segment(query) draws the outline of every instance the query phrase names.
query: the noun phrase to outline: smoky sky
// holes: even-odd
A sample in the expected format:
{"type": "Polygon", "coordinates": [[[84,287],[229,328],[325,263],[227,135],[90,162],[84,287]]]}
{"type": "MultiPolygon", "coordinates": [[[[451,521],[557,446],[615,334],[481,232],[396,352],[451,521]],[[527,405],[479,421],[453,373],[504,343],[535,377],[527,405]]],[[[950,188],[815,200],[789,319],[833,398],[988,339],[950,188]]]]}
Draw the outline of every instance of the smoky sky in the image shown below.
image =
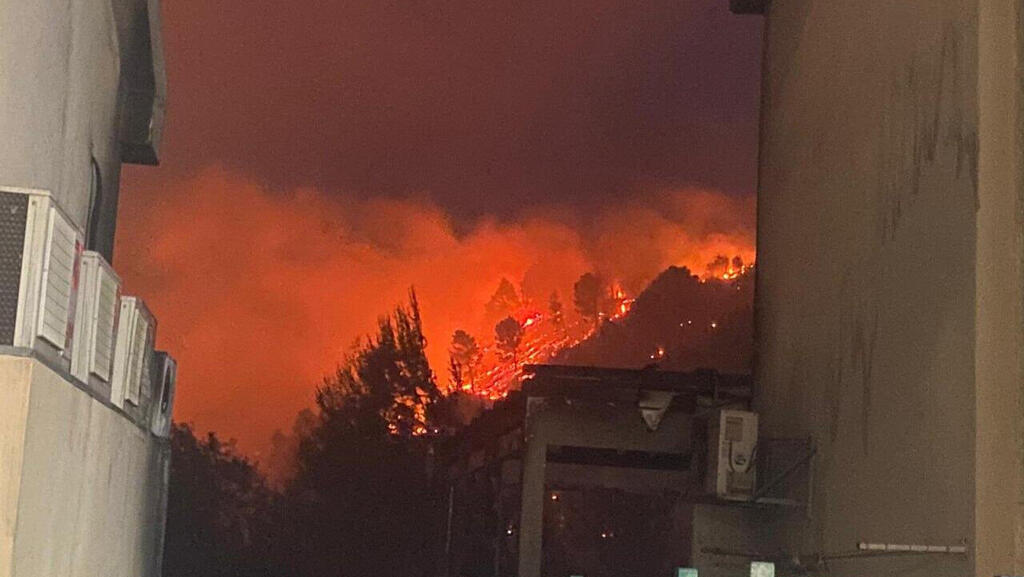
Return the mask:
{"type": "Polygon", "coordinates": [[[123,175],[115,261],[129,294],[141,295],[159,319],[158,344],[181,361],[175,418],[230,436],[258,455],[276,429],[287,430],[298,411],[311,405],[316,385],[342,361],[353,341],[373,330],[377,316],[393,308],[414,285],[422,303],[431,364],[443,380],[447,343],[454,329],[468,329],[486,342],[493,330],[482,318],[487,300],[504,277],[519,285],[526,296],[544,304],[552,290],[567,296],[581,273],[595,271],[635,294],[667,266],[687,266],[698,273],[719,254],[752,259],[761,19],[730,15],[727,0],[574,1],[438,0],[166,0],[162,7],[169,100],[160,167],[127,167],[123,175]]]}
{"type": "Polygon", "coordinates": [[[189,176],[215,164],[277,189],[309,187],[363,197],[424,195],[463,223],[484,215],[509,218],[534,205],[564,205],[585,215],[638,190],[704,187],[739,195],[752,193],[755,186],[761,19],[729,14],[727,0],[574,1],[442,0],[279,1],[177,0],[163,3],[163,30],[169,85],[168,121],[160,170],[129,168],[126,182],[159,194],[161,181],[189,176]]]}

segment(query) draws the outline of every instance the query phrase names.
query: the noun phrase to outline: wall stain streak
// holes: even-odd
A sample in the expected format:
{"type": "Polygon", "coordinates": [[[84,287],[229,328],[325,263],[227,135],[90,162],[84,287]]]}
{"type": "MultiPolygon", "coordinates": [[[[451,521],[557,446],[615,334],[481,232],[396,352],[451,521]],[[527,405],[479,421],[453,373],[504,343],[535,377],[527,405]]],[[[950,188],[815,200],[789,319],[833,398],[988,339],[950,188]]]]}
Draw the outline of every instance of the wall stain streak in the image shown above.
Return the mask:
{"type": "Polygon", "coordinates": [[[873,364],[878,328],[878,312],[876,307],[873,312],[870,329],[864,325],[864,317],[858,320],[855,333],[855,338],[852,344],[852,351],[855,361],[859,361],[861,376],[862,391],[861,408],[861,424],[862,448],[864,455],[868,454],[870,449],[869,428],[872,406],[872,386],[873,364]]]}
{"type": "Polygon", "coordinates": [[[978,154],[977,134],[961,104],[965,91],[973,88],[964,84],[961,41],[963,34],[954,23],[944,29],[940,52],[936,58],[927,54],[913,56],[903,72],[893,83],[888,104],[882,112],[881,142],[886,144],[879,148],[879,205],[883,207],[880,216],[880,233],[883,245],[894,241],[903,216],[922,193],[924,175],[927,169],[943,163],[935,163],[941,148],[952,150],[955,155],[955,178],[968,177],[976,211],[978,206],[977,162],[978,154]]]}
{"type": "MultiPolygon", "coordinates": [[[[848,271],[842,278],[839,299],[839,332],[834,354],[831,363],[832,382],[827,389],[829,440],[834,443],[838,438],[841,412],[847,386],[845,378],[860,379],[861,407],[860,426],[862,449],[866,456],[870,449],[869,423],[873,406],[873,372],[879,321],[878,299],[876,275],[868,272],[860,276],[848,271]],[[852,299],[850,295],[863,295],[852,299]]],[[[866,266],[857,270],[873,271],[872,267],[866,266]]]]}

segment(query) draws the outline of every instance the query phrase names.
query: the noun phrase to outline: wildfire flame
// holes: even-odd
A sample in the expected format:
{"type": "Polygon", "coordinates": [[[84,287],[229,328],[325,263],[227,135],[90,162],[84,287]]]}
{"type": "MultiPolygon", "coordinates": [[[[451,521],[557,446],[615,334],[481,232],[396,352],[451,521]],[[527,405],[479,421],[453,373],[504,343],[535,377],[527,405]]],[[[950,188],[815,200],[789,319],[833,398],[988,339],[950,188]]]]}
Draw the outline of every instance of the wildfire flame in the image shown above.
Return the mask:
{"type": "MultiPolygon", "coordinates": [[[[619,283],[615,283],[610,290],[611,304],[608,308],[609,312],[601,315],[598,324],[583,318],[559,326],[548,314],[526,305],[512,315],[519,323],[524,333],[519,353],[511,358],[501,352],[492,341],[481,347],[481,359],[473,379],[461,384],[462,391],[479,396],[490,401],[496,401],[507,397],[510,391],[518,388],[523,380],[523,366],[530,364],[543,364],[562,351],[573,347],[592,336],[598,329],[599,323],[616,322],[627,317],[633,309],[636,299],[628,294],[619,283]]],[[[711,266],[700,279],[701,283],[715,280],[733,281],[752,271],[753,265],[729,266],[720,271],[711,266]]],[[[650,356],[653,361],[665,358],[666,350],[660,345],[650,356]]]]}

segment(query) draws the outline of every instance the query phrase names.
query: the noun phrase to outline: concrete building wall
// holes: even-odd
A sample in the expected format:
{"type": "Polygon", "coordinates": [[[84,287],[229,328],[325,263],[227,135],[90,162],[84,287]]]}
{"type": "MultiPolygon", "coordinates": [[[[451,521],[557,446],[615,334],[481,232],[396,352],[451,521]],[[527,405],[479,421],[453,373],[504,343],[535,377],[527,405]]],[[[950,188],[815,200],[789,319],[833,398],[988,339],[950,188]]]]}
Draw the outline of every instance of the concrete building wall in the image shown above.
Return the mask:
{"type": "Polygon", "coordinates": [[[758,222],[757,349],[757,407],[762,415],[762,435],[815,437],[813,497],[807,515],[793,515],[787,532],[791,552],[831,555],[851,552],[858,542],[949,545],[967,542],[971,555],[833,560],[830,575],[884,574],[945,576],[1013,574],[1016,502],[1021,463],[1016,441],[1021,381],[1020,159],[1016,118],[1018,9],[1011,0],[949,0],[930,2],[787,0],[770,3],[766,21],[758,222]]]}
{"type": "Polygon", "coordinates": [[[82,231],[88,230],[90,202],[95,202],[100,216],[94,220],[95,249],[111,261],[121,165],[118,134],[120,87],[128,80],[121,75],[135,73],[121,67],[124,60],[138,57],[141,36],[149,36],[149,28],[138,24],[146,22],[147,0],[12,0],[0,3],[0,111],[0,131],[4,136],[4,145],[0,147],[0,185],[49,190],[82,231]],[[93,158],[99,166],[101,190],[94,200],[92,192],[93,158]]]}
{"type": "MultiPolygon", "coordinates": [[[[570,404],[560,400],[530,398],[527,403],[526,444],[523,458],[522,501],[520,514],[519,557],[518,577],[536,577],[542,574],[542,552],[543,514],[545,502],[545,487],[548,477],[547,448],[552,445],[683,454],[690,454],[692,448],[691,431],[693,420],[691,415],[676,411],[667,411],[655,432],[647,428],[635,403],[580,403],[570,404]]],[[[633,473],[631,481],[641,487],[655,480],[676,480],[680,482],[677,489],[682,493],[688,489],[689,474],[667,473],[633,473]]],[[[554,480],[567,469],[562,465],[550,465],[554,472],[554,480]]]]}
{"type": "Polygon", "coordinates": [[[979,176],[976,269],[976,384],[975,483],[975,562],[977,574],[1024,574],[1024,437],[1024,394],[1024,266],[1024,194],[1021,102],[1022,7],[1018,0],[983,0],[979,2],[979,57],[978,80],[979,116],[979,176]]]}
{"type": "MultiPolygon", "coordinates": [[[[159,54],[159,5],[157,0],[0,0],[0,156],[0,186],[47,190],[86,238],[87,247],[112,260],[121,161],[155,164],[163,102],[162,60],[159,54]]],[[[45,351],[0,350],[0,577],[158,576],[162,544],[169,449],[166,440],[157,439],[149,432],[151,391],[145,390],[138,407],[114,408],[109,401],[109,390],[89,390],[64,370],[54,371],[39,358],[51,358],[45,351]]],[[[7,294],[18,294],[19,270],[4,270],[7,294]]],[[[151,357],[151,342],[143,353],[151,357]]]]}
{"type": "MultiPolygon", "coordinates": [[[[98,400],[33,358],[0,357],[0,373],[21,379],[4,380],[4,386],[16,387],[28,392],[22,439],[5,439],[4,451],[17,450],[16,442],[23,442],[13,541],[10,569],[0,566],[1,577],[27,577],[43,575],[55,577],[129,576],[134,577],[158,576],[169,446],[126,418],[113,407],[98,400]]],[[[0,525],[4,536],[11,528],[0,525]]]]}
{"type": "Polygon", "coordinates": [[[0,359],[0,450],[0,577],[10,577],[13,565],[14,538],[18,515],[18,509],[27,417],[28,413],[31,372],[31,364],[27,362],[9,362],[14,359],[0,359]]]}

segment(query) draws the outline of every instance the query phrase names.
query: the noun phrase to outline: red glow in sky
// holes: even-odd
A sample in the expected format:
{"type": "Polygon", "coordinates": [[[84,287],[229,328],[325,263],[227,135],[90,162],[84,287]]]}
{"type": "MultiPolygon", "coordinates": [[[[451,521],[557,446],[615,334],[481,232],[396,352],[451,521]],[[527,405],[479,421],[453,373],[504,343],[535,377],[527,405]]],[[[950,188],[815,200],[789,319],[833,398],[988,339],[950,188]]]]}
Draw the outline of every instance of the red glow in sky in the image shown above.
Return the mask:
{"type": "Polygon", "coordinates": [[[372,330],[377,316],[402,301],[410,284],[419,290],[434,371],[444,374],[446,344],[455,327],[483,333],[483,306],[503,276],[543,302],[556,289],[571,309],[571,285],[581,273],[592,269],[636,292],[667,265],[685,264],[699,271],[720,252],[752,260],[761,25],[754,19],[734,18],[723,0],[652,0],[639,10],[628,0],[594,0],[586,3],[449,0],[309,2],[176,0],[162,3],[169,100],[160,168],[125,167],[114,263],[131,292],[144,297],[159,317],[158,343],[181,361],[177,418],[237,439],[247,451],[264,451],[275,428],[289,428],[296,411],[310,405],[314,385],[335,366],[354,339],[372,330]]]}
{"type": "Polygon", "coordinates": [[[237,174],[213,169],[176,184],[159,204],[132,207],[133,197],[127,194],[122,202],[136,217],[122,222],[118,247],[119,268],[129,291],[144,296],[159,318],[158,343],[180,359],[180,383],[175,417],[238,439],[249,450],[263,450],[275,428],[288,429],[296,412],[310,405],[314,386],[336,366],[356,338],[373,330],[376,317],[404,300],[408,287],[415,286],[420,297],[433,369],[444,380],[448,340],[457,327],[484,336],[494,329],[484,322],[485,304],[503,276],[522,286],[526,295],[542,303],[557,289],[571,309],[571,286],[582,273],[594,270],[636,291],[668,265],[686,265],[699,272],[718,254],[742,255],[747,262],[753,261],[752,200],[693,190],[656,194],[604,212],[580,229],[553,212],[527,217],[516,223],[483,221],[467,232],[457,234],[448,215],[427,200],[345,200],[309,190],[274,193],[237,174]]]}

